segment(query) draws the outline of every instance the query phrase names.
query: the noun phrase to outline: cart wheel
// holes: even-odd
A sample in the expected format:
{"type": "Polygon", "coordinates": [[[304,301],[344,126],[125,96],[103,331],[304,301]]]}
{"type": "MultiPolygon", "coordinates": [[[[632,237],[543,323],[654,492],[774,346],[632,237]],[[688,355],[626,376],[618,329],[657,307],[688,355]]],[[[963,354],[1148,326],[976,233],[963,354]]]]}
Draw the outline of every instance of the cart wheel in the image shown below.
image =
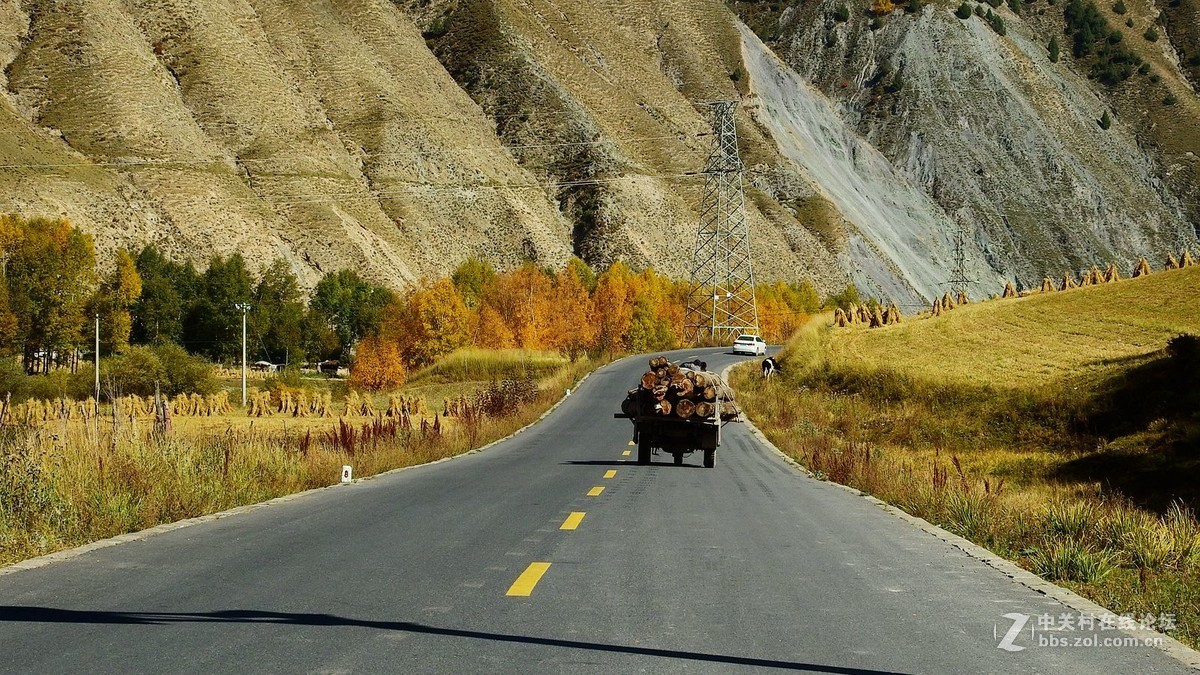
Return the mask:
{"type": "Polygon", "coordinates": [[[677,452],[673,454],[673,462],[675,466],[681,466],[683,463],[683,452],[677,452]]]}
{"type": "Polygon", "coordinates": [[[639,440],[637,459],[637,463],[641,465],[648,465],[651,461],[651,446],[647,440],[639,440]]]}
{"type": "Polygon", "coordinates": [[[704,450],[703,463],[704,468],[713,468],[715,465],[715,450],[704,450]]]}

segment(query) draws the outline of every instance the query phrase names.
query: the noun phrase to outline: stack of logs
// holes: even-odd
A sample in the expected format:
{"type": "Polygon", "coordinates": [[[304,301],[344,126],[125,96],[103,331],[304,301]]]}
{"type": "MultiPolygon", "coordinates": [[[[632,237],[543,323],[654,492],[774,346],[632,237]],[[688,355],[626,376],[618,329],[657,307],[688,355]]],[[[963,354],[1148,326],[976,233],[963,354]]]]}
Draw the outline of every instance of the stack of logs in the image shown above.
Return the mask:
{"type": "Polygon", "coordinates": [[[638,387],[630,390],[621,407],[623,413],[630,416],[660,416],[700,422],[712,420],[719,407],[720,417],[723,421],[739,418],[740,410],[734,400],[733,390],[715,373],[690,369],[671,364],[666,357],[659,356],[649,360],[650,369],[643,374],[638,387]]]}

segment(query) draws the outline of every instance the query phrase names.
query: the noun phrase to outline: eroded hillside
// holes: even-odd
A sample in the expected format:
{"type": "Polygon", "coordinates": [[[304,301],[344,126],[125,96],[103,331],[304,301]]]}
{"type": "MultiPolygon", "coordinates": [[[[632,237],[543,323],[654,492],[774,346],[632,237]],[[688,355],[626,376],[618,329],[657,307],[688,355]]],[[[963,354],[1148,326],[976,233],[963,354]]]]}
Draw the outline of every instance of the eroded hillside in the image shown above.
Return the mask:
{"type": "Polygon", "coordinates": [[[1025,2],[1013,7],[966,2],[967,18],[956,17],[957,4],[899,5],[821,0],[809,3],[790,3],[783,13],[772,14],[765,3],[736,3],[790,66],[832,98],[843,119],[884,154],[898,170],[933,199],[968,232],[975,245],[974,257],[1003,275],[1033,285],[1045,275],[1109,260],[1130,264],[1141,253],[1159,260],[1167,250],[1194,244],[1200,209],[1196,186],[1196,152],[1200,152],[1200,105],[1181,71],[1170,41],[1144,38],[1159,10],[1145,0],[1129,0],[1125,15],[1100,9],[1118,35],[1107,40],[1133,54],[1132,77],[1107,85],[1093,58],[1072,56],[1073,37],[1064,33],[1064,3],[1025,2]],[[1051,59],[1050,39],[1061,44],[1058,62],[1051,59]]]}
{"type": "MultiPolygon", "coordinates": [[[[1197,203],[1193,141],[1197,100],[1178,62],[1188,34],[1140,46],[1171,106],[1153,105],[1148,75],[1117,91],[1087,80],[1085,63],[1050,63],[1044,43],[1062,11],[1025,12],[1002,37],[981,19],[958,20],[946,5],[871,17],[857,6],[841,20],[836,0],[807,3],[734,3],[777,57],[719,0],[331,0],[314,4],[277,0],[0,0],[0,209],[68,217],[95,234],[103,258],[118,247],[154,242],[181,259],[242,250],[257,266],[284,257],[307,286],[323,272],[349,266],[397,287],[447,272],[473,254],[508,269],[526,260],[557,267],[573,254],[599,266],[617,259],[686,275],[709,142],[704,101],[739,98],[738,127],[747,173],[755,268],[762,278],[810,279],[830,291],[852,279],[869,293],[915,304],[943,290],[952,264],[953,239],[960,228],[972,239],[971,274],[988,285],[1004,276],[1039,280],[1043,273],[1112,259],[1128,260],[1193,243],[1197,203]],[[1116,120],[1107,130],[1096,123],[1105,110],[1116,120]]],[[[1131,0],[1131,36],[1152,18],[1150,0],[1131,0]]]]}

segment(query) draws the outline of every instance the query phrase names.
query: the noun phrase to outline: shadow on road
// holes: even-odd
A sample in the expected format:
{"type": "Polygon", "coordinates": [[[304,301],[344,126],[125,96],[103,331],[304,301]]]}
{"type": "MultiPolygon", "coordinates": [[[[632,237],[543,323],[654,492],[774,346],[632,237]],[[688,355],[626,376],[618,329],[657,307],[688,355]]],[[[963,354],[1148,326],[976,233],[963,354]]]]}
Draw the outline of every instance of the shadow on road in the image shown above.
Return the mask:
{"type": "MultiPolygon", "coordinates": [[[[564,465],[599,466],[647,466],[638,464],[634,461],[604,460],[570,460],[560,463],[564,465]]],[[[685,463],[677,466],[671,461],[651,461],[648,466],[659,466],[677,468],[703,468],[699,465],[685,463]]]]}
{"type": "Polygon", "coordinates": [[[327,614],[234,610],[194,613],[93,611],[21,606],[0,606],[0,622],[86,624],[162,625],[178,623],[240,623],[306,626],[349,626],[441,636],[587,650],[601,652],[699,661],[735,665],[762,667],[846,675],[884,675],[890,672],[848,667],[829,666],[749,657],[704,653],[636,646],[598,643],[554,638],[516,635],[431,626],[411,622],[364,620],[327,614]]]}

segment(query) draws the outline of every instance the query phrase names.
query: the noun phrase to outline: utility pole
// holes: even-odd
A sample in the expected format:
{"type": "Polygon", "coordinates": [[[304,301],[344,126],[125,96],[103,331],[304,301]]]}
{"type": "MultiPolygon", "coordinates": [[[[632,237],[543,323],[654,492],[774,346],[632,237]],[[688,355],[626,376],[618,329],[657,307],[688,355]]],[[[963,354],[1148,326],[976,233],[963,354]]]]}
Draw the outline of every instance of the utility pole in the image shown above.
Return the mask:
{"type": "Polygon", "coordinates": [[[738,101],[719,101],[703,104],[711,113],[714,141],[704,172],[706,180],[693,256],[685,324],[685,340],[694,344],[707,340],[728,341],[743,333],[759,333],[759,325],[745,205],[743,176],[744,170],[738,147],[734,114],[738,101]]]}
{"type": "Polygon", "coordinates": [[[975,282],[967,276],[966,264],[965,233],[961,227],[956,231],[955,242],[955,262],[951,277],[948,282],[952,290],[956,293],[966,293],[968,285],[975,282]]]}
{"type": "Polygon", "coordinates": [[[95,323],[95,346],[94,369],[94,389],[96,406],[99,410],[101,391],[100,386],[100,316],[98,312],[94,315],[95,323]]]}
{"type": "Polygon", "coordinates": [[[247,313],[250,308],[249,303],[239,303],[235,306],[242,311],[242,322],[241,379],[241,396],[242,406],[245,407],[247,403],[247,313]]]}

